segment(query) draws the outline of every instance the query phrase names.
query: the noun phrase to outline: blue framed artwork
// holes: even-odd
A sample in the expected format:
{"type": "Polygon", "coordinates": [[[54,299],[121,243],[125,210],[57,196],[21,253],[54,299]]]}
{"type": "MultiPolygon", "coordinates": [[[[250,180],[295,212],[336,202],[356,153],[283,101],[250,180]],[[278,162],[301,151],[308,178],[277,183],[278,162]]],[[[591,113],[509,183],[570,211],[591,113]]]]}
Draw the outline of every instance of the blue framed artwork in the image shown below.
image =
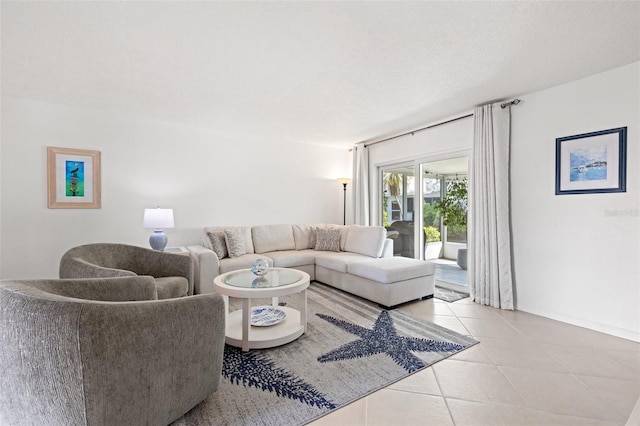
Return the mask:
{"type": "Polygon", "coordinates": [[[598,193],[626,192],[626,149],[627,127],[616,128],[571,136],[556,138],[556,195],[598,193]]]}

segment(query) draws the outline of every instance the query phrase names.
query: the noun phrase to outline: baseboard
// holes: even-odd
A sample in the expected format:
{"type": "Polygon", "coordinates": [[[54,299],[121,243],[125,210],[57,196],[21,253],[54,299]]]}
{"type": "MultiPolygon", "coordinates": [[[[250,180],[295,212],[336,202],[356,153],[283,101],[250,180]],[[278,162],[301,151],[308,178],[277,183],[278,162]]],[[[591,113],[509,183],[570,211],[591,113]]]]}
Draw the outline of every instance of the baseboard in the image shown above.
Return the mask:
{"type": "Polygon", "coordinates": [[[516,308],[517,310],[541,316],[592,330],[600,332],[618,337],[636,342],[640,342],[640,331],[634,331],[596,322],[568,316],[553,312],[542,311],[534,309],[518,304],[516,308]]]}

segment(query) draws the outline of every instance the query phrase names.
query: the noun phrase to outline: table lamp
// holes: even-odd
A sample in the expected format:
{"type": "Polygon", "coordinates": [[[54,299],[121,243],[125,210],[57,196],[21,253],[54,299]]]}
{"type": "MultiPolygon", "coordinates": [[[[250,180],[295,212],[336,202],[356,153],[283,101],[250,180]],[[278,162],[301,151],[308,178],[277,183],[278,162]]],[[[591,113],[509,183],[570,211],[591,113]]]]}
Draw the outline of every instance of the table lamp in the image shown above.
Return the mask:
{"type": "Polygon", "coordinates": [[[158,207],[154,209],[144,209],[143,227],[149,229],[155,229],[149,240],[150,245],[154,250],[163,251],[167,244],[168,239],[162,228],[174,228],[174,222],[173,209],[162,209],[158,207]]]}

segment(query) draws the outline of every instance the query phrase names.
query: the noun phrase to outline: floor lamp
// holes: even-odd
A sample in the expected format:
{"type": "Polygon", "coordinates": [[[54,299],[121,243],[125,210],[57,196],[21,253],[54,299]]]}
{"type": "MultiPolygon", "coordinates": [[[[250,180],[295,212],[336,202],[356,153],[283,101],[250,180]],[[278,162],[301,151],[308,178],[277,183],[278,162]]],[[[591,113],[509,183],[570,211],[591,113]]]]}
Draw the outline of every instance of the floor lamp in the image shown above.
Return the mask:
{"type": "Polygon", "coordinates": [[[344,193],[343,198],[343,224],[346,225],[346,196],[347,184],[351,182],[351,178],[338,178],[337,180],[343,185],[343,189],[344,193]]]}

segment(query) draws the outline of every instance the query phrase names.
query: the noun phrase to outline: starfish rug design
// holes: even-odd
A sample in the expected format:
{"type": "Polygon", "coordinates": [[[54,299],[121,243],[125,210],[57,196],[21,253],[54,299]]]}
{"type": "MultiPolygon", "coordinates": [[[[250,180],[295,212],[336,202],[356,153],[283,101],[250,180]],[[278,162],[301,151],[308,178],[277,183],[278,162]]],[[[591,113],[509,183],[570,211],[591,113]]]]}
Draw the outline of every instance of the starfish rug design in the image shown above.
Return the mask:
{"type": "Polygon", "coordinates": [[[382,311],[376,320],[372,330],[320,313],[315,315],[361,338],[346,344],[317,358],[321,363],[341,360],[368,357],[376,354],[385,353],[408,372],[413,372],[425,367],[424,363],[411,352],[452,352],[460,350],[465,347],[454,343],[411,337],[402,336],[398,334],[391,317],[387,311],[382,311]]]}
{"type": "Polygon", "coordinates": [[[248,387],[254,387],[265,391],[274,392],[280,397],[284,397],[322,408],[335,409],[336,405],[329,401],[311,385],[281,368],[277,367],[271,359],[258,353],[250,352],[243,352],[237,348],[225,344],[224,351],[224,358],[222,372],[222,376],[229,379],[231,383],[248,387]]]}

